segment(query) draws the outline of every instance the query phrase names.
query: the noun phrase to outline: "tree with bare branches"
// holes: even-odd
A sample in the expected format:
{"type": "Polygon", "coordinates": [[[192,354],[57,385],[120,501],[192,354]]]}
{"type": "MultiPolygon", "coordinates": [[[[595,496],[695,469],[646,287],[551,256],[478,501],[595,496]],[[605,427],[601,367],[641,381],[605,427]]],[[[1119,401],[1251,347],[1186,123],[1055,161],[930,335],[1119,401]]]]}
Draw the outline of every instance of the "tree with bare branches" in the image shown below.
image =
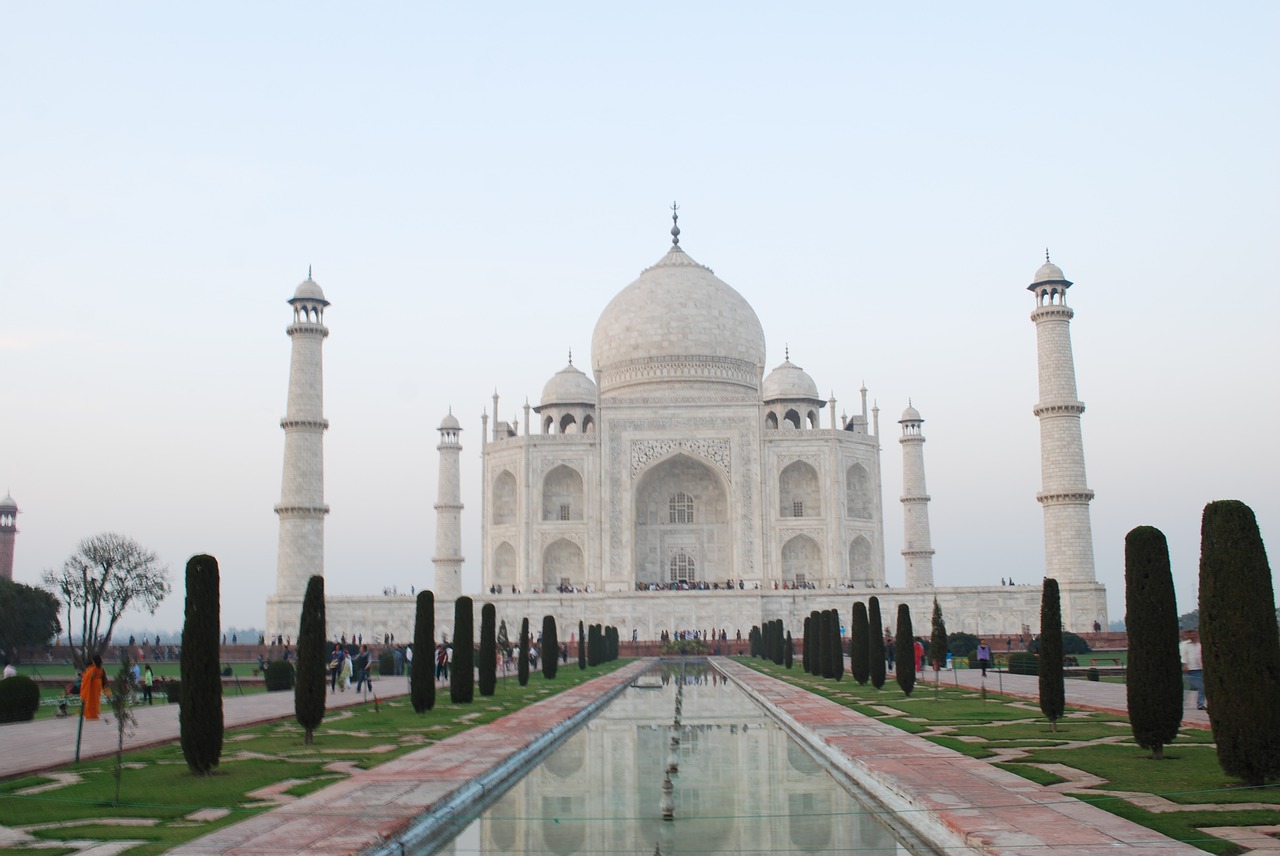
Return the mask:
{"type": "Polygon", "coordinates": [[[73,655],[79,668],[105,651],[117,622],[129,606],[139,606],[152,615],[171,590],[168,569],[160,563],[157,554],[125,536],[108,532],[85,538],[58,571],[46,570],[43,575],[44,583],[58,594],[67,609],[69,635],[77,622],[80,626],[80,642],[77,648],[73,642],[73,655]]]}

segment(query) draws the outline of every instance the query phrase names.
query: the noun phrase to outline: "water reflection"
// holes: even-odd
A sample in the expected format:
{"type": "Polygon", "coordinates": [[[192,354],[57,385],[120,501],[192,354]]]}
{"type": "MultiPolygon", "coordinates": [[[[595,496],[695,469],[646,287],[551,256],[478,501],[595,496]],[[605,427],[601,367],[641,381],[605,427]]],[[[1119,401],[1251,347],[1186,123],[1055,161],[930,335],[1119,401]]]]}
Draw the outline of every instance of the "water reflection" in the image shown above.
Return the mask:
{"type": "Polygon", "coordinates": [[[648,673],[506,793],[440,853],[458,854],[643,854],[731,854],[830,853],[889,854],[908,853],[885,827],[826,773],[825,768],[742,693],[706,664],[668,667],[648,673]],[[674,732],[678,734],[679,772],[671,776],[674,785],[675,821],[663,821],[659,805],[674,732]],[[673,727],[678,694],[682,699],[678,732],[673,727]]]}

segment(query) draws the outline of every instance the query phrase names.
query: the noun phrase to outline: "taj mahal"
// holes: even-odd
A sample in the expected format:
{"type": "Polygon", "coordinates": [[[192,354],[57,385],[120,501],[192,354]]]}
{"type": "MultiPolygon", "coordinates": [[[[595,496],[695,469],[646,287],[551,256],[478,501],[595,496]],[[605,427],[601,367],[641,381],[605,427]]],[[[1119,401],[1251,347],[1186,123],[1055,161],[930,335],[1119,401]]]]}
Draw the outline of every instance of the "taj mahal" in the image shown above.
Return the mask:
{"type": "MultiPolygon", "coordinates": [[[[909,604],[918,633],[926,633],[934,599],[940,603],[950,630],[987,634],[1038,632],[1041,585],[935,587],[925,473],[923,417],[909,402],[897,425],[903,472],[901,569],[885,567],[881,415],[863,387],[855,415],[837,417],[834,398],[822,399],[813,378],[789,358],[766,371],[764,326],[746,299],[682,249],[675,216],[667,252],[608,303],[595,324],[588,373],[570,361],[547,381],[536,407],[525,403],[523,420],[500,421],[498,394],[480,421],[481,506],[466,523],[480,526],[482,592],[462,592],[461,422],[450,412],[438,426],[439,477],[432,581],[438,630],[450,634],[454,599],[465,593],[492,604],[513,635],[524,617],[534,626],[552,614],[566,639],[579,622],[610,624],[643,640],[681,630],[742,632],[778,617],[795,633],[812,610],[836,608],[846,615],[853,601],[877,596],[888,623],[901,603],[909,604]]],[[[1040,426],[1046,560],[1043,575],[1059,580],[1065,628],[1080,632],[1107,621],[1105,591],[1095,578],[1084,456],[1066,294],[1071,284],[1047,257],[1027,288],[1033,293],[1040,396],[1032,411],[1040,426]]],[[[287,397],[276,590],[267,603],[266,632],[295,638],[307,578],[324,573],[323,408],[322,346],[327,335],[325,294],[309,275],[292,296],[291,363],[287,397]]],[[[411,639],[414,600],[325,592],[329,636],[411,639]]]]}

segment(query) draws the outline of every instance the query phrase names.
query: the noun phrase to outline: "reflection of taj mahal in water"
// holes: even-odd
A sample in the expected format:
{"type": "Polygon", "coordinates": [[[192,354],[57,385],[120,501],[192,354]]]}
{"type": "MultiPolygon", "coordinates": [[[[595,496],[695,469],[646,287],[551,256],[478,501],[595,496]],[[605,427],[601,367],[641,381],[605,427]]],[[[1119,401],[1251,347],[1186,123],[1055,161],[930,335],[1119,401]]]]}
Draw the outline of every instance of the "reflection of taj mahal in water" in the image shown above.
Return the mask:
{"type": "MultiPolygon", "coordinates": [[[[666,671],[661,689],[630,689],[598,714],[482,814],[474,827],[440,852],[518,853],[651,853],[659,842],[662,853],[896,852],[894,835],[826,773],[827,767],[796,742],[774,720],[711,669],[690,666],[686,681],[673,792],[675,824],[664,823],[658,810],[662,784],[671,754],[672,717],[678,669],[666,671]]],[[[650,672],[644,682],[657,683],[658,673],[650,672]]]]}
{"type": "MultiPolygon", "coordinates": [[[[579,621],[617,625],[622,634],[655,639],[662,630],[727,628],[730,636],[777,617],[796,629],[813,609],[848,609],[852,600],[878,595],[887,621],[904,601],[922,627],[937,597],[951,631],[1015,634],[1039,626],[1040,573],[1016,568],[1007,572],[1034,585],[935,588],[920,413],[908,405],[900,421],[904,471],[905,579],[890,586],[885,565],[879,414],[862,390],[853,416],[836,416],[836,398],[821,399],[815,381],[789,358],[766,374],[764,328],[746,299],[683,251],[675,227],[670,250],[609,302],[593,330],[590,377],[571,362],[549,379],[536,406],[525,405],[522,420],[499,420],[497,393],[479,431],[483,486],[479,518],[483,596],[513,630],[523,617],[556,616],[565,639],[579,621]]],[[[1060,582],[1066,627],[1079,631],[1106,620],[1105,589],[1095,581],[1080,423],[1065,294],[1071,283],[1047,259],[1033,281],[1040,376],[1040,420],[1047,574],[1060,582]]],[[[285,452],[276,594],[267,602],[269,634],[293,634],[307,577],[323,571],[323,495],[321,377],[324,295],[309,277],[295,293],[285,452]]],[[[462,592],[461,423],[450,413],[439,429],[440,474],[434,563],[437,624],[448,630],[452,600],[462,592]]],[[[411,599],[341,596],[328,593],[329,634],[410,637],[414,609],[411,599]]]]}

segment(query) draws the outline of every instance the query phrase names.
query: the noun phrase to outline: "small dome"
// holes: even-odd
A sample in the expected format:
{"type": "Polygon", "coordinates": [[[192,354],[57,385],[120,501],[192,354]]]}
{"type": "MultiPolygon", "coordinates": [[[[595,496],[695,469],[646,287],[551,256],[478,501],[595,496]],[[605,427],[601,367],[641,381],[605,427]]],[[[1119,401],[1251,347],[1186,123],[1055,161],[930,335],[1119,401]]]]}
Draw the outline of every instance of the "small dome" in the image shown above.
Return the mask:
{"type": "Polygon", "coordinates": [[[322,289],[309,275],[306,280],[299,284],[294,295],[293,300],[308,300],[315,301],[327,304],[329,302],[325,298],[322,289]]]}
{"type": "Polygon", "coordinates": [[[814,381],[803,369],[793,364],[787,359],[784,363],[773,369],[765,379],[763,385],[763,399],[767,401],[781,399],[801,399],[818,400],[818,390],[814,381]]]}
{"type": "Polygon", "coordinates": [[[904,422],[914,421],[918,422],[923,420],[918,410],[909,404],[909,405],[903,412],[899,423],[904,422]]]}
{"type": "Polygon", "coordinates": [[[442,421],[439,430],[448,430],[457,431],[462,429],[459,421],[450,411],[442,421]]]}
{"type": "Polygon", "coordinates": [[[596,386],[594,382],[570,363],[547,382],[543,389],[540,401],[540,407],[556,404],[562,405],[573,404],[581,404],[594,405],[596,401],[596,386]]]}
{"type": "Polygon", "coordinates": [[[8,492],[6,492],[6,496],[0,501],[0,509],[8,509],[17,510],[18,506],[16,502],[8,492]]]}
{"type": "Polygon", "coordinates": [[[1064,274],[1060,267],[1047,260],[1044,264],[1040,266],[1035,275],[1032,285],[1033,286],[1043,283],[1061,283],[1070,284],[1065,278],[1064,274]]]}

